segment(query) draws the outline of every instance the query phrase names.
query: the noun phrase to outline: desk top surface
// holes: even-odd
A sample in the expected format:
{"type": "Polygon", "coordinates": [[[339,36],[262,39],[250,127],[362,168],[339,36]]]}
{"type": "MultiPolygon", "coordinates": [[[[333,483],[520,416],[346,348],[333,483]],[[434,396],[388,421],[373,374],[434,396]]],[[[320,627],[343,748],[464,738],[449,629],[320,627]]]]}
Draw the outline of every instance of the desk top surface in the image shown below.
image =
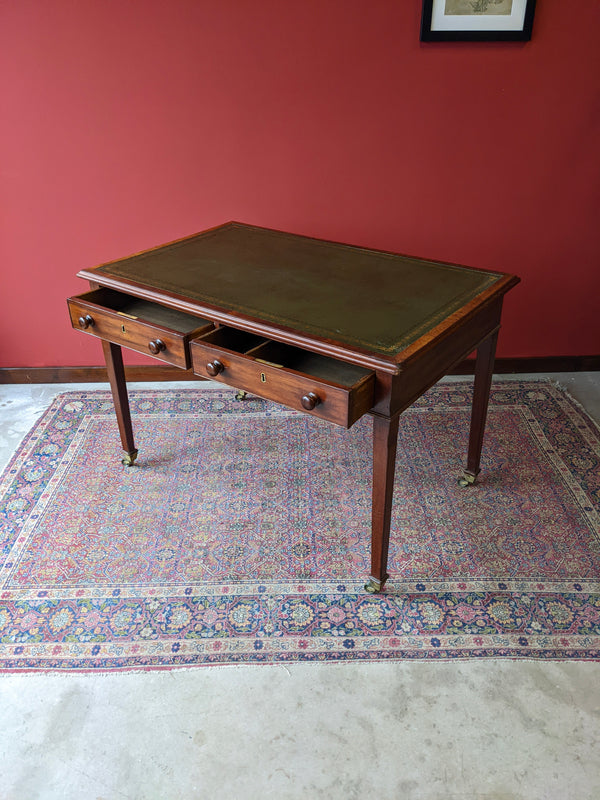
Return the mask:
{"type": "Polygon", "coordinates": [[[228,224],[79,274],[101,283],[107,278],[169,294],[204,306],[294,331],[300,334],[393,359],[402,350],[480,297],[505,291],[518,281],[512,276],[371,250],[235,223],[228,224]]]}

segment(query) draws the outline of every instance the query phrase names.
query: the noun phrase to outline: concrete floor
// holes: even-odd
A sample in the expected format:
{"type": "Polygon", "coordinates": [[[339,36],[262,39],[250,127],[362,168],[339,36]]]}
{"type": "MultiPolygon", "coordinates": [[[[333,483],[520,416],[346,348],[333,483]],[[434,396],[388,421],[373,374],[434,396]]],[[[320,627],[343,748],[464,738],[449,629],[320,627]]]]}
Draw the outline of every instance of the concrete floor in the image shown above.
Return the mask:
{"type": "MultiPolygon", "coordinates": [[[[120,675],[0,675],[0,800],[180,800],[220,796],[229,800],[261,798],[347,800],[369,796],[392,800],[592,800],[600,799],[600,664],[555,662],[455,661],[447,663],[343,664],[226,667],[120,675]]],[[[57,392],[104,385],[59,385],[0,386],[0,469],[7,461],[26,432],[57,392]]],[[[542,376],[559,380],[600,422],[600,372],[542,376]]]]}

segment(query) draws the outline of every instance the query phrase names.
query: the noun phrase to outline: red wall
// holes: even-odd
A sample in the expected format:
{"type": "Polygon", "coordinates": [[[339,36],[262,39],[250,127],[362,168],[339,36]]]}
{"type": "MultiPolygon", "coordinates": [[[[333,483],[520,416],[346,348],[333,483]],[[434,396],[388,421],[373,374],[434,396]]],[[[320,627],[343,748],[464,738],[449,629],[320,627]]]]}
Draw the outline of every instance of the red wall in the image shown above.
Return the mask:
{"type": "Polygon", "coordinates": [[[598,99],[600,7],[597,0],[539,1],[530,44],[420,44],[419,37],[420,0],[168,0],[10,0],[0,3],[0,172],[1,231],[0,367],[101,364],[99,343],[70,331],[64,298],[85,288],[76,271],[233,219],[316,236],[520,274],[524,282],[507,297],[500,356],[590,355],[600,353],[598,242],[598,99]]]}

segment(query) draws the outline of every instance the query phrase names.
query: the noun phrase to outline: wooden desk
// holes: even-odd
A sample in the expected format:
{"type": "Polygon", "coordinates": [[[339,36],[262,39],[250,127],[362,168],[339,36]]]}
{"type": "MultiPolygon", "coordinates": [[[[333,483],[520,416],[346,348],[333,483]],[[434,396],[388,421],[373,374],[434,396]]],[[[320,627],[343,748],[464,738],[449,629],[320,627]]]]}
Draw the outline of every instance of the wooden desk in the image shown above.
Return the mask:
{"type": "Polygon", "coordinates": [[[503,295],[519,281],[517,277],[318,240],[231,222],[191,237],[79,273],[90,285],[91,291],[68,300],[72,326],[102,340],[126,464],[133,464],[136,457],[121,350],[122,345],[145,353],[206,378],[217,380],[348,428],[366,412],[373,416],[373,469],[371,575],[365,589],[380,592],[387,578],[387,561],[399,414],[473,350],[478,349],[467,465],[460,483],[465,486],[474,483],[478,473],[503,295]]]}

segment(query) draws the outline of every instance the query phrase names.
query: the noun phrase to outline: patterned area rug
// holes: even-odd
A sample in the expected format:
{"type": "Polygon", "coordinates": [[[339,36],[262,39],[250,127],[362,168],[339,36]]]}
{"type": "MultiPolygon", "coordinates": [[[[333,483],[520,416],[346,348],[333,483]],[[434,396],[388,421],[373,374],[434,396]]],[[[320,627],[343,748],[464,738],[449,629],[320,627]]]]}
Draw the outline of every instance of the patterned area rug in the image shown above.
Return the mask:
{"type": "Polygon", "coordinates": [[[139,461],[133,468],[123,467],[112,401],[106,391],[72,392],[58,397],[21,446],[0,481],[0,667],[4,670],[107,670],[302,660],[450,659],[458,656],[597,660],[600,654],[600,431],[565,392],[546,382],[506,382],[493,385],[480,482],[467,490],[456,484],[466,453],[471,394],[470,383],[437,385],[401,416],[388,584],[383,595],[368,595],[362,588],[369,571],[370,532],[371,422],[368,416],[347,431],[253,397],[238,403],[232,391],[211,385],[177,391],[138,390],[130,392],[139,461]]]}

